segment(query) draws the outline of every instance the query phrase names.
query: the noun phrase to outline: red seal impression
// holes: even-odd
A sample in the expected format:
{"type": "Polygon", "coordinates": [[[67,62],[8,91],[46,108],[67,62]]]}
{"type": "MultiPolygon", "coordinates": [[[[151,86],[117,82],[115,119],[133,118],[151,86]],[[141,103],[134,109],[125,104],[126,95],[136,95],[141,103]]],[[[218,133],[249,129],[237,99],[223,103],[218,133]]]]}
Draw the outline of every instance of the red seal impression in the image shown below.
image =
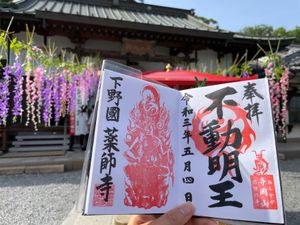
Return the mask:
{"type": "Polygon", "coordinates": [[[253,207],[256,209],[278,209],[274,180],[273,175],[267,175],[268,169],[269,169],[268,165],[269,165],[267,161],[263,158],[263,156],[262,152],[266,150],[261,150],[258,154],[256,151],[252,151],[254,152],[256,156],[255,163],[254,174],[250,176],[251,182],[252,191],[253,203],[253,207]]]}
{"type": "Polygon", "coordinates": [[[96,184],[94,187],[93,204],[94,207],[104,207],[113,206],[114,192],[115,187],[113,183],[109,191],[107,202],[106,199],[106,193],[101,191],[100,187],[99,189],[99,184],[96,184]]]}

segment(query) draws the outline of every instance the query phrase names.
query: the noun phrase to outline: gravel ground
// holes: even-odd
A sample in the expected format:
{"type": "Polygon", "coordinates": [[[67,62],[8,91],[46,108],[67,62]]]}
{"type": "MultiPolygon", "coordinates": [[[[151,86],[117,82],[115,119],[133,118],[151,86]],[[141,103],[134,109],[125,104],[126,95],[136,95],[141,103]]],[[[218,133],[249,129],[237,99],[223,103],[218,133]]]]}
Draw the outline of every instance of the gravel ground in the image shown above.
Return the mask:
{"type": "Polygon", "coordinates": [[[73,208],[78,195],[81,172],[77,171],[75,172],[70,172],[55,174],[29,174],[10,176],[0,176],[0,225],[60,225],[71,209],[73,208]]]}
{"type": "MultiPolygon", "coordinates": [[[[41,175],[37,174],[27,175],[5,176],[0,176],[0,225],[60,225],[64,219],[73,207],[77,199],[81,173],[80,171],[55,174],[47,174],[41,175]]],[[[294,160],[280,161],[282,179],[284,195],[285,207],[288,225],[300,225],[300,159],[294,160]]]]}
{"type": "Polygon", "coordinates": [[[300,159],[295,159],[297,160],[292,160],[280,161],[282,184],[285,212],[286,210],[287,225],[300,225],[300,159]]]}

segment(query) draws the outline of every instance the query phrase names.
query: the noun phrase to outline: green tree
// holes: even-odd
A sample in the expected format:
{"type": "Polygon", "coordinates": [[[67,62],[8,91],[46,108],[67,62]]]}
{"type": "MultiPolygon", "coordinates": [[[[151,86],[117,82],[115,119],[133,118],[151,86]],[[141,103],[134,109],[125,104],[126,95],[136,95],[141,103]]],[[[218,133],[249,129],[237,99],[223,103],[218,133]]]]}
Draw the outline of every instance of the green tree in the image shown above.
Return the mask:
{"type": "Polygon", "coordinates": [[[197,18],[208,25],[216,27],[218,27],[218,21],[215,20],[211,18],[208,18],[200,16],[196,16],[196,18],[197,18]]]}
{"type": "Polygon", "coordinates": [[[300,26],[296,26],[296,28],[287,32],[288,36],[292,36],[295,37],[294,43],[296,44],[300,44],[300,26]]]}
{"type": "Polygon", "coordinates": [[[257,25],[255,26],[248,26],[242,29],[240,32],[243,34],[251,36],[271,37],[295,37],[295,39],[293,43],[298,44],[300,44],[300,26],[296,26],[296,28],[291,30],[287,30],[283,27],[280,27],[276,29],[273,29],[273,27],[268,25],[257,25]]]}
{"type": "Polygon", "coordinates": [[[253,36],[272,36],[273,32],[273,27],[268,25],[262,24],[260,25],[252,26],[248,26],[242,29],[241,32],[242,33],[246,35],[253,36]]]}
{"type": "Polygon", "coordinates": [[[288,32],[284,27],[280,27],[276,29],[273,31],[273,32],[272,36],[283,37],[287,37],[288,35],[289,37],[288,32]]]}

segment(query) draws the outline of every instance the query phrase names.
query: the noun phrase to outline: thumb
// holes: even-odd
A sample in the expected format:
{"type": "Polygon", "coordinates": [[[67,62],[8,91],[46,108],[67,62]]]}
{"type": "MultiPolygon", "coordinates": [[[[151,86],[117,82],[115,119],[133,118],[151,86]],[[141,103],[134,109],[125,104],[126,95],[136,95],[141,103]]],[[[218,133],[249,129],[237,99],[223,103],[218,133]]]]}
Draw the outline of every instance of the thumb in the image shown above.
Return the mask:
{"type": "Polygon", "coordinates": [[[185,203],[169,211],[160,217],[156,220],[149,224],[154,225],[183,225],[187,223],[191,218],[193,216],[194,210],[195,210],[193,205],[190,203],[185,203]]]}

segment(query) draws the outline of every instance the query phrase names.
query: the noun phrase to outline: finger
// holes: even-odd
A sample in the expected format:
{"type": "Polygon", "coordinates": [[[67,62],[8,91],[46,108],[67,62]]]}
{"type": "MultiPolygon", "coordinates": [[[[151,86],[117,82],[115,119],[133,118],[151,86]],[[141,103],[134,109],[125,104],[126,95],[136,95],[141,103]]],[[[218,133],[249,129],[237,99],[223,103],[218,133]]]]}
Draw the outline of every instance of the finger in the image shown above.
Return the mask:
{"type": "Polygon", "coordinates": [[[152,215],[132,215],[130,218],[128,225],[140,225],[153,220],[157,218],[156,216],[152,215]]]}
{"type": "Polygon", "coordinates": [[[222,224],[221,224],[218,222],[212,219],[204,218],[194,218],[190,220],[186,225],[224,225],[222,224]]]}
{"type": "Polygon", "coordinates": [[[183,225],[189,221],[193,215],[195,209],[191,203],[185,203],[171,210],[152,222],[151,225],[183,225]]]}

